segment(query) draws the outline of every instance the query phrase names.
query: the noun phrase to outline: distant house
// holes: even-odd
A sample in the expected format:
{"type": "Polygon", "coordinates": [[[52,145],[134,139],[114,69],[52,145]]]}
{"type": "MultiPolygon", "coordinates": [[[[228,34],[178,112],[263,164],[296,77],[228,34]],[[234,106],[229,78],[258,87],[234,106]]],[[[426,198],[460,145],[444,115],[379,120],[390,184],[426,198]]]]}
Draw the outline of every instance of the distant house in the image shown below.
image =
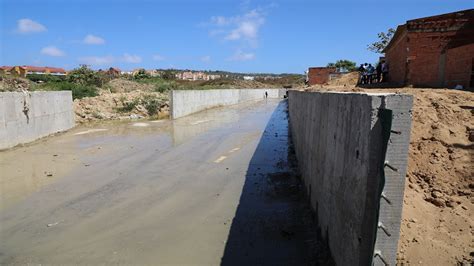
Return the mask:
{"type": "MultiPolygon", "coordinates": [[[[175,75],[177,79],[184,80],[194,81],[203,80],[209,80],[211,79],[210,75],[208,75],[205,73],[201,71],[196,72],[190,71],[186,71],[178,73],[175,75]]],[[[220,77],[219,75],[214,75],[213,79],[220,77]]]]}
{"type": "Polygon", "coordinates": [[[255,77],[253,76],[243,76],[243,79],[247,81],[251,81],[255,80],[255,77]]]}
{"type": "Polygon", "coordinates": [[[1,66],[0,69],[0,74],[6,75],[10,75],[11,73],[11,71],[13,67],[11,66],[1,66]]]}
{"type": "Polygon", "coordinates": [[[152,77],[160,77],[163,73],[163,71],[160,71],[156,69],[151,69],[153,70],[147,70],[146,73],[152,77]]]}
{"type": "Polygon", "coordinates": [[[453,88],[458,85],[474,90],[474,9],[461,11],[411,20],[398,27],[392,39],[384,50],[389,67],[388,77],[390,82],[401,85],[410,85],[422,87],[446,87],[453,88]]]}
{"type": "Polygon", "coordinates": [[[330,80],[330,76],[335,73],[337,72],[337,68],[333,67],[310,67],[306,73],[307,75],[306,80],[308,85],[325,84],[330,80]]]}
{"type": "Polygon", "coordinates": [[[30,74],[41,74],[60,75],[66,75],[66,71],[62,68],[51,67],[47,67],[27,66],[14,66],[10,71],[11,74],[16,76],[25,77],[30,74]]]}
{"type": "Polygon", "coordinates": [[[206,76],[208,77],[207,80],[215,80],[221,78],[221,76],[216,74],[211,74],[206,76]]]}
{"type": "Polygon", "coordinates": [[[120,69],[112,67],[111,67],[107,70],[107,74],[110,76],[115,77],[119,77],[121,75],[122,71],[120,69]]]}

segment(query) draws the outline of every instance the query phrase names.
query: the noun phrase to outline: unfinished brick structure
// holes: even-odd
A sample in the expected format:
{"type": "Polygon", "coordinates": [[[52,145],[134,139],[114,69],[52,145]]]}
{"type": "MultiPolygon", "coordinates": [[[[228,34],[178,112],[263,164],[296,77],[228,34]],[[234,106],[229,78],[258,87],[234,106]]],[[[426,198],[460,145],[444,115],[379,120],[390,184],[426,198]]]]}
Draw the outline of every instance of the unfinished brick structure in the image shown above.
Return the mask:
{"type": "Polygon", "coordinates": [[[384,51],[390,68],[389,77],[390,82],[399,85],[410,85],[422,87],[444,87],[453,88],[458,85],[464,86],[462,88],[473,90],[474,86],[474,9],[467,10],[407,21],[406,24],[398,26],[393,38],[384,51]]]}
{"type": "Polygon", "coordinates": [[[334,67],[312,67],[308,69],[308,84],[311,85],[320,84],[324,84],[328,82],[330,78],[330,74],[331,74],[335,73],[337,69],[334,67]]]}

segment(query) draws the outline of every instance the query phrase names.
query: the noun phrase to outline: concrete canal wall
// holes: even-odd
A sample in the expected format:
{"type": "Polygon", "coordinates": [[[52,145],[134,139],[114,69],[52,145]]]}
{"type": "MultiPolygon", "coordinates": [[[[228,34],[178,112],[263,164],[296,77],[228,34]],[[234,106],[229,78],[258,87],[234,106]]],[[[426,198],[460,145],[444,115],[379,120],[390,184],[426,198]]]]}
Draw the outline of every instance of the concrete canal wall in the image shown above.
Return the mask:
{"type": "Polygon", "coordinates": [[[72,95],[70,91],[57,91],[53,92],[31,92],[27,93],[17,92],[0,92],[0,150],[13,147],[19,144],[26,143],[51,134],[69,129],[74,126],[74,116],[72,100],[72,95]]]}
{"type": "Polygon", "coordinates": [[[283,96],[287,91],[283,89],[218,89],[214,90],[173,90],[170,95],[171,117],[174,119],[214,107],[230,105],[236,104],[247,101],[263,100],[265,96],[265,92],[267,92],[269,98],[283,98],[283,96]]]}
{"type": "Polygon", "coordinates": [[[405,177],[410,136],[412,97],[407,95],[386,94],[324,93],[289,91],[289,112],[292,137],[299,166],[313,209],[316,213],[323,237],[328,241],[333,257],[337,265],[370,265],[373,260],[374,265],[395,264],[399,236],[405,177]]]}

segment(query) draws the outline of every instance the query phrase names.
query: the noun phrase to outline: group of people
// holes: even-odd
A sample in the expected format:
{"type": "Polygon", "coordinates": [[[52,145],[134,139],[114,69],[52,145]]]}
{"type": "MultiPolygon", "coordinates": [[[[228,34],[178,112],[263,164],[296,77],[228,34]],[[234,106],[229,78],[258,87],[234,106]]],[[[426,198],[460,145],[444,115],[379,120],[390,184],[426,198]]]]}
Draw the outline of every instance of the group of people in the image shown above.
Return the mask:
{"type": "Polygon", "coordinates": [[[376,67],[372,66],[372,64],[364,63],[366,64],[361,64],[359,68],[358,67],[359,74],[360,72],[359,84],[371,84],[375,83],[386,82],[387,81],[388,73],[389,69],[388,64],[386,61],[383,60],[378,63],[376,67]]]}

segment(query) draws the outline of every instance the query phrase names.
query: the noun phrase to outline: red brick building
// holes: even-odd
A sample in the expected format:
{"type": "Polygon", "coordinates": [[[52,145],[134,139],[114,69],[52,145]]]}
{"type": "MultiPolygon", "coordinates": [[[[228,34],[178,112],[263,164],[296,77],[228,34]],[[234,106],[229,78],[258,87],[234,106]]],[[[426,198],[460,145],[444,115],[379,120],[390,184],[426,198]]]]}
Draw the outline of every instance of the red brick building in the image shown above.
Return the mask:
{"type": "Polygon", "coordinates": [[[338,70],[334,67],[312,67],[308,69],[307,78],[308,84],[311,85],[320,84],[324,84],[328,82],[330,78],[330,74],[332,74],[336,72],[338,70]]]}
{"type": "Polygon", "coordinates": [[[398,27],[391,41],[384,50],[389,67],[389,82],[400,85],[411,85],[421,87],[444,87],[453,88],[457,85],[461,85],[466,89],[474,90],[474,9],[467,10],[407,21],[407,23],[398,27]]]}

